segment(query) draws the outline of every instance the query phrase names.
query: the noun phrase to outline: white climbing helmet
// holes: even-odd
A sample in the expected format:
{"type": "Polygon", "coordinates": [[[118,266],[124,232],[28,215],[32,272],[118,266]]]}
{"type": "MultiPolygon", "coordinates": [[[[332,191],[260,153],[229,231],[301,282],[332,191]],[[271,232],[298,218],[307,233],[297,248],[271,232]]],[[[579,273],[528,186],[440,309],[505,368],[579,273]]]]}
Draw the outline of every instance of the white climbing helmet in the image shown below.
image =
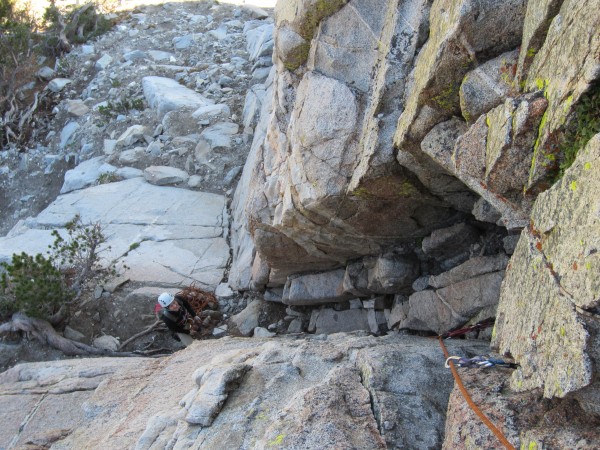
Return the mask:
{"type": "Polygon", "coordinates": [[[158,302],[161,306],[165,308],[169,306],[173,301],[174,300],[174,296],[166,292],[161,294],[158,298],[158,302]]]}

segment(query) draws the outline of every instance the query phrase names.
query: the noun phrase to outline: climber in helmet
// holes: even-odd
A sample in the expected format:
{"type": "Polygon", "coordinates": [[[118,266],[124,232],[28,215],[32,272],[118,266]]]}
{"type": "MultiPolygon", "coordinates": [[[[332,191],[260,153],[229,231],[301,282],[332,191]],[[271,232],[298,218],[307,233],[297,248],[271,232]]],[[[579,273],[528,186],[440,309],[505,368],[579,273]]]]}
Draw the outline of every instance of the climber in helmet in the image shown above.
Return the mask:
{"type": "Polygon", "coordinates": [[[195,335],[197,332],[200,320],[196,315],[193,309],[190,305],[184,298],[177,295],[173,295],[165,292],[158,297],[158,302],[160,309],[157,313],[158,318],[162,320],[170,330],[174,332],[181,342],[186,345],[190,345],[193,340],[190,334],[195,335]]]}

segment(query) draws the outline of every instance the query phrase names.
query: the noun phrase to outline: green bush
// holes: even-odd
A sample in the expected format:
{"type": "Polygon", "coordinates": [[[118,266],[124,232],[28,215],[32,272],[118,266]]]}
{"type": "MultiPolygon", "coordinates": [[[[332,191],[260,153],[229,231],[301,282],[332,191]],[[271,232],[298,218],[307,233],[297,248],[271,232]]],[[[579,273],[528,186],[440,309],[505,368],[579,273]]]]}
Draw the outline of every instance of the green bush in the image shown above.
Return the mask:
{"type": "Polygon", "coordinates": [[[99,106],[98,110],[101,115],[109,119],[115,117],[120,114],[126,114],[132,110],[144,110],[144,101],[141,97],[130,99],[123,97],[115,102],[109,100],[106,106],[99,106]]]}
{"type": "MultiPolygon", "coordinates": [[[[48,318],[62,307],[78,301],[87,283],[100,275],[104,272],[99,265],[100,247],[106,240],[99,223],[84,224],[78,215],[66,225],[67,237],[63,238],[56,230],[51,233],[55,239],[46,257],[40,254],[33,256],[24,253],[12,255],[12,263],[1,263],[0,267],[3,271],[0,277],[0,313],[5,316],[17,311],[21,311],[35,317],[48,318]]],[[[115,268],[110,268],[109,274],[115,273],[115,268]]]]}
{"type": "Polygon", "coordinates": [[[71,5],[68,9],[61,10],[53,4],[47,8],[43,16],[44,24],[47,37],[44,43],[47,53],[54,55],[59,55],[66,51],[69,51],[71,44],[80,44],[105,33],[113,26],[112,22],[99,13],[96,5],[90,2],[81,6],[76,6],[71,5]]]}
{"type": "Polygon", "coordinates": [[[11,0],[0,0],[0,25],[2,25],[11,17],[14,5],[14,2],[11,0]]]}
{"type": "Polygon", "coordinates": [[[3,314],[9,314],[16,311],[21,311],[28,315],[35,317],[46,318],[57,312],[61,305],[72,298],[72,292],[67,286],[63,274],[54,264],[52,259],[39,254],[32,256],[25,253],[13,254],[11,264],[1,262],[0,266],[6,271],[2,273],[0,281],[0,302],[3,314]]]}

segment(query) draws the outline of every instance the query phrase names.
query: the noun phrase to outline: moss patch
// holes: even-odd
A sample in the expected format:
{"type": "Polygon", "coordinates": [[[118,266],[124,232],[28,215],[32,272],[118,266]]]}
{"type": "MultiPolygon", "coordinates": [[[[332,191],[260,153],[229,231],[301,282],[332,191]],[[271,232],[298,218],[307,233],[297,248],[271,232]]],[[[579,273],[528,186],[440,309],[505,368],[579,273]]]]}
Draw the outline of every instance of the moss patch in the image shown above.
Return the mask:
{"type": "Polygon", "coordinates": [[[349,0],[318,0],[311,10],[307,11],[306,15],[300,26],[300,35],[305,39],[309,41],[311,40],[317,27],[321,20],[332,15],[343,7],[349,0]]]}
{"type": "MultiPolygon", "coordinates": [[[[565,132],[559,146],[561,155],[560,171],[558,177],[559,179],[569,167],[573,164],[580,149],[584,147],[592,137],[600,131],[600,82],[596,82],[587,93],[583,95],[575,106],[572,115],[567,121],[565,132]]],[[[572,97],[568,97],[567,102],[572,102],[572,97]]]]}
{"type": "Polygon", "coordinates": [[[293,71],[295,70],[306,62],[308,58],[310,49],[310,43],[307,42],[297,47],[286,56],[286,60],[284,62],[284,67],[289,71],[293,71]]]}
{"type": "Polygon", "coordinates": [[[459,97],[459,84],[453,83],[445,88],[437,95],[432,97],[431,100],[439,107],[445,110],[450,111],[454,110],[460,104],[459,97]]]}

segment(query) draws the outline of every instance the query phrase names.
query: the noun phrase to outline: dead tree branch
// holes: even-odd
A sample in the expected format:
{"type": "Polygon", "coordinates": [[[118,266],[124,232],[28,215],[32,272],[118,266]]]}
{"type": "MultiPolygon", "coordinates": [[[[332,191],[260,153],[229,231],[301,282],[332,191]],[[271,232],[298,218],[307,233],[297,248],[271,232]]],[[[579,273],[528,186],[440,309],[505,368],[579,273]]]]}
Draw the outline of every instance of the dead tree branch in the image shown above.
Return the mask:
{"type": "Polygon", "coordinates": [[[130,343],[137,339],[150,333],[155,330],[159,329],[162,322],[161,320],[156,320],[155,322],[144,330],[134,335],[125,341],[119,346],[118,350],[122,349],[130,343]]]}
{"type": "Polygon", "coordinates": [[[141,356],[140,353],[113,351],[96,348],[64,337],[56,332],[50,323],[45,320],[29,317],[21,313],[15,313],[12,317],[11,321],[0,325],[0,334],[11,332],[24,332],[29,333],[37,339],[41,343],[57,349],[69,356],[101,356],[124,357],[141,356]]]}

